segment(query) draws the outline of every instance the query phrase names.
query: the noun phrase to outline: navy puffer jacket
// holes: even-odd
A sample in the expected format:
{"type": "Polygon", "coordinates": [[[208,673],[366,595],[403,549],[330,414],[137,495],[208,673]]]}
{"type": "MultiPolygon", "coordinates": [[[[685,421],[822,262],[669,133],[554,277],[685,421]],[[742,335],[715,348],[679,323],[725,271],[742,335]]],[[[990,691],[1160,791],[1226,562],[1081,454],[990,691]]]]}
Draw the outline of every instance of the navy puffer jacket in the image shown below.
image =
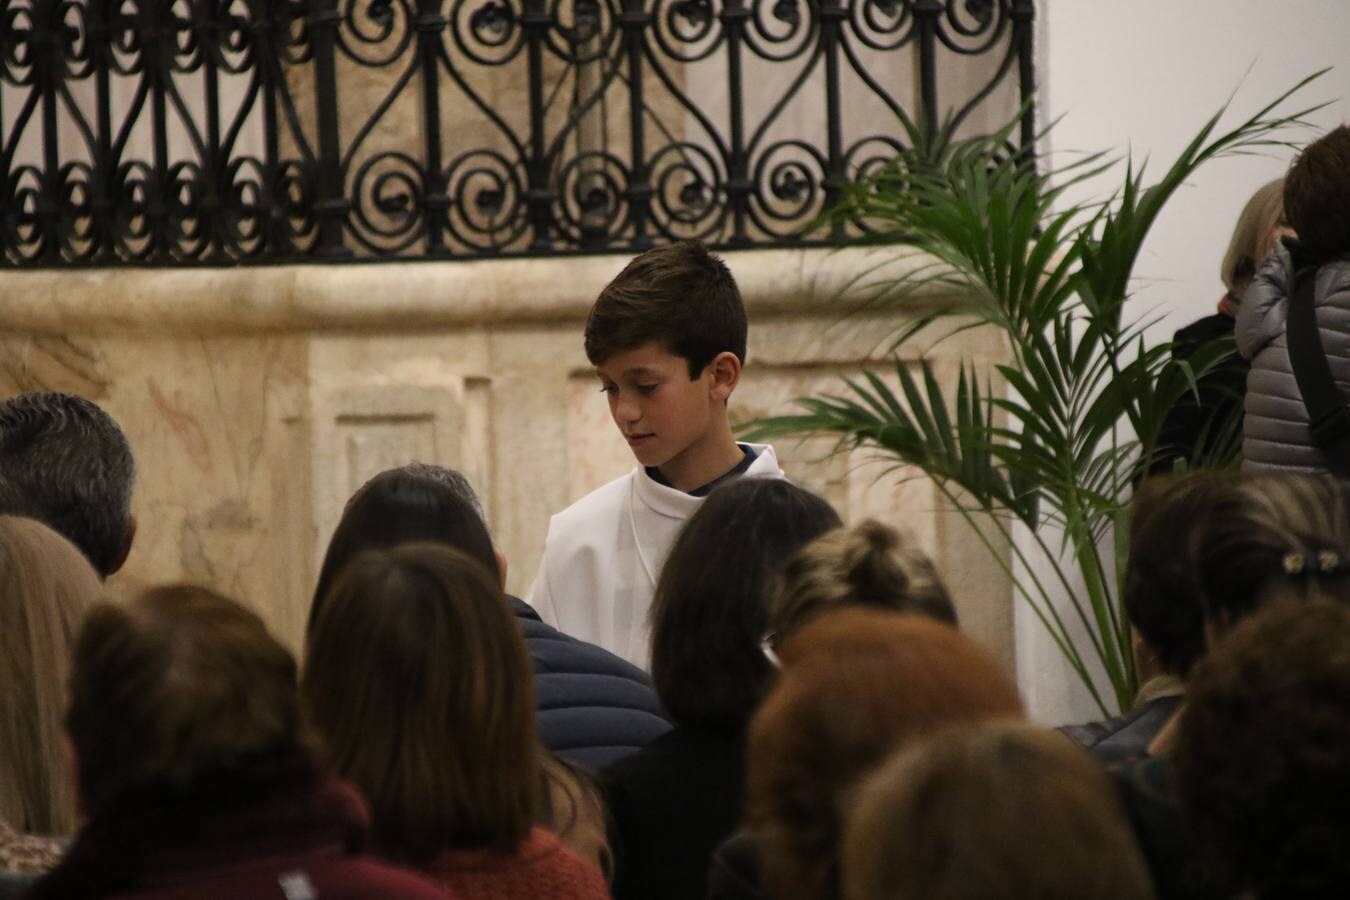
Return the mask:
{"type": "Polygon", "coordinates": [[[508,598],[522,632],[533,667],[540,742],[548,749],[573,762],[595,771],[646,745],[671,728],[646,675],[640,669],[604,649],[569,636],[542,622],[532,607],[516,597],[508,598]]]}

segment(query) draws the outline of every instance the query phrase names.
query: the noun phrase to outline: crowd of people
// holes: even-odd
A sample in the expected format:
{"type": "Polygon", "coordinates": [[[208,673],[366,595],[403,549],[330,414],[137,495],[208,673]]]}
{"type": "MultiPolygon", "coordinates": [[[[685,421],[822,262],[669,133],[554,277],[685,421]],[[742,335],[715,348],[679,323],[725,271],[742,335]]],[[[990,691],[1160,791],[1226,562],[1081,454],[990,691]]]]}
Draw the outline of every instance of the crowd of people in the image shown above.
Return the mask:
{"type": "Polygon", "coordinates": [[[134,551],[134,461],[129,440],[104,409],[69,393],[25,393],[0,402],[0,898],[616,900],[911,900],[1333,897],[1350,884],[1350,481],[1305,414],[1280,416],[1271,398],[1291,354],[1280,328],[1308,277],[1329,358],[1350,349],[1350,189],[1329,206],[1307,188],[1350,169],[1350,129],[1340,128],[1305,149],[1283,181],[1253,198],[1227,260],[1221,318],[1198,331],[1234,329],[1244,357],[1201,386],[1200,403],[1174,419],[1172,468],[1185,459],[1209,390],[1227,399],[1235,371],[1248,379],[1249,470],[1152,475],[1135,489],[1123,597],[1142,685],[1136,705],[1113,719],[1052,730],[1029,722],[1010,672],[962,628],[941,574],[914,541],[876,520],[846,524],[829,503],[786,478],[772,447],[737,443],[726,412],[745,358],[746,314],[726,263],[694,242],[639,255],[601,293],[587,322],[584,346],[638,467],[553,517],[537,579],[524,599],[505,592],[507,567],[473,487],[459,472],[419,461],[378,474],[354,493],[328,540],[298,661],[251,610],[261,598],[223,596],[205,585],[167,584],[125,597],[103,584],[134,551]],[[1283,458],[1270,434],[1276,423],[1299,438],[1283,458]]]}

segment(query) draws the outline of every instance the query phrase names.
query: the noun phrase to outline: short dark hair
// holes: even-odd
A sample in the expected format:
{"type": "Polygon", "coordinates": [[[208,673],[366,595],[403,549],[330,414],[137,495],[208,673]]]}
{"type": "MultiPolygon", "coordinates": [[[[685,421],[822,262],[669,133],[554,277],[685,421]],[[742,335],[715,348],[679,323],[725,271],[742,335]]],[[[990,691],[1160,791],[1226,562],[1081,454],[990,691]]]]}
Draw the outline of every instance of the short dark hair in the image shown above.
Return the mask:
{"type": "Polygon", "coordinates": [[[767,632],[769,593],[782,567],[794,552],[821,534],[842,525],[839,516],[825,500],[785,480],[750,477],[716,488],[688,521],[664,564],[652,604],[652,680],[661,702],[676,721],[708,728],[736,729],[745,725],[768,685],[773,670],[761,647],[767,632]]]}
{"type": "Polygon", "coordinates": [[[81,799],[95,810],[140,790],[186,796],[205,789],[227,776],[244,776],[259,765],[295,757],[304,748],[295,660],[268,632],[258,616],[238,603],[206,588],[185,585],[150,589],[126,603],[99,602],[89,612],[77,638],[72,664],[67,729],[77,754],[81,799]]]}
{"type": "Polygon", "coordinates": [[[531,668],[521,633],[494,573],[464,553],[444,545],[421,543],[365,552],[343,567],[309,633],[302,689],[308,714],[340,775],[355,784],[372,806],[372,831],[381,854],[420,867],[448,848],[488,847],[513,854],[530,830],[538,808],[539,762],[531,668]]]}
{"type": "Polygon", "coordinates": [[[1285,178],[1284,203],[1286,219],[1296,233],[1300,245],[1316,256],[1327,256],[1350,251],[1350,127],[1342,124],[1308,146],[1296,157],[1285,178]]]}
{"type": "Polygon", "coordinates": [[[744,306],[733,276],[723,260],[696,241],[683,241],[644,252],[632,260],[602,291],[591,310],[585,328],[585,351],[591,363],[598,366],[613,356],[654,341],[687,361],[691,379],[697,378],[718,354],[731,351],[743,364],[746,357],[747,324],[744,306]]]}
{"type": "Polygon", "coordinates": [[[135,465],[128,441],[113,418],[91,401],[58,391],[20,394],[0,404],[0,513],[36,518],[74,543],[104,578],[113,573],[124,560],[128,544],[135,465]]]}
{"type": "Polygon", "coordinates": [[[1173,753],[1179,793],[1203,851],[1203,858],[1231,883],[1224,895],[1293,898],[1338,896],[1350,879],[1350,821],[1344,803],[1350,792],[1350,610],[1338,603],[1273,603],[1237,626],[1196,666],[1191,679],[1173,753]]]}
{"type": "Polygon", "coordinates": [[[1129,530],[1129,555],[1124,579],[1123,602],[1128,620],[1137,629],[1168,673],[1184,678],[1205,649],[1205,611],[1194,552],[1208,528],[1209,519],[1219,499],[1234,490],[1234,477],[1227,473],[1199,472],[1181,476],[1154,476],[1141,482],[1135,492],[1129,530]]]}
{"type": "Polygon", "coordinates": [[[430,542],[452,546],[468,555],[493,572],[497,566],[493,544],[482,516],[481,505],[465,477],[453,470],[421,463],[414,463],[378,473],[355,492],[348,502],[326,550],[314,592],[308,620],[311,628],[335,579],[348,562],[366,550],[391,548],[405,543],[430,542]]]}

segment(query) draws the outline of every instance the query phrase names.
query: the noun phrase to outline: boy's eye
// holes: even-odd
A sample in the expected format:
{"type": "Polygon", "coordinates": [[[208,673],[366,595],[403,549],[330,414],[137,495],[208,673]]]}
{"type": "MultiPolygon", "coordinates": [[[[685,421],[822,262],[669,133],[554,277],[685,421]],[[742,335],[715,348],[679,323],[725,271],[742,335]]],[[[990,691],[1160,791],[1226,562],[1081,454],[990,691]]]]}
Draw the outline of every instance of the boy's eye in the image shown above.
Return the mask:
{"type": "Polygon", "coordinates": [[[617,385],[609,384],[602,384],[600,391],[605,394],[610,395],[616,395],[619,389],[617,385]]]}
{"type": "Polygon", "coordinates": [[[644,395],[651,395],[659,386],[659,384],[638,384],[636,387],[639,392],[644,395]]]}

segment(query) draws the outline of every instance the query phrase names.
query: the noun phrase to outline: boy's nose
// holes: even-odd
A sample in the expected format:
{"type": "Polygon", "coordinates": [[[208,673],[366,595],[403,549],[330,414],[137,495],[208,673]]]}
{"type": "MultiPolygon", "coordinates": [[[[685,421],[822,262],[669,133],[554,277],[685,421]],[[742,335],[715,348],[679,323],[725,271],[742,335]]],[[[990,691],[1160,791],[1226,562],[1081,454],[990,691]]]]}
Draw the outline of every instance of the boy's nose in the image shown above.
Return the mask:
{"type": "Polygon", "coordinates": [[[640,410],[637,404],[630,399],[620,397],[616,402],[614,407],[613,414],[616,421],[622,424],[631,424],[636,422],[640,417],[640,410]]]}

